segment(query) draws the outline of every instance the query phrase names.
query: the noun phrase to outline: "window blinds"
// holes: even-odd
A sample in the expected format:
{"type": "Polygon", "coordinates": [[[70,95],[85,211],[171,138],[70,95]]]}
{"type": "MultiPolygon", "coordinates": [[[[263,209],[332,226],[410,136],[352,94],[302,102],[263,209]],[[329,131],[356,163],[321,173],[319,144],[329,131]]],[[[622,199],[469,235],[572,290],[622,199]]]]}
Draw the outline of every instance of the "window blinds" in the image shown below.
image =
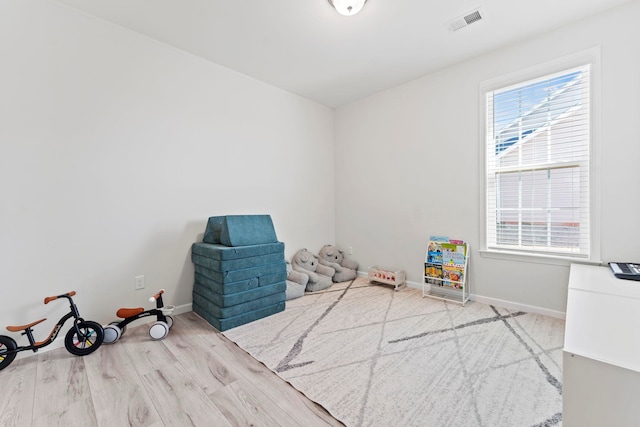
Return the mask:
{"type": "Polygon", "coordinates": [[[576,68],[486,93],[487,110],[486,163],[487,249],[492,249],[588,258],[590,240],[589,211],[590,93],[590,65],[576,68]]]}

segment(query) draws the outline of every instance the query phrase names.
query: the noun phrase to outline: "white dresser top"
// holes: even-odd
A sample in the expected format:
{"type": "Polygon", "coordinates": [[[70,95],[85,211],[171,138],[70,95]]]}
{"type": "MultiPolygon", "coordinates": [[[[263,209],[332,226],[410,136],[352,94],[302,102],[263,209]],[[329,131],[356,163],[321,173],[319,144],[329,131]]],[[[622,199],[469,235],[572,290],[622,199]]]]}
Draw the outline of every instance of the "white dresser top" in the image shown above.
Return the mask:
{"type": "Polygon", "coordinates": [[[569,281],[564,344],[564,351],[640,372],[640,281],[623,280],[615,278],[608,267],[592,266],[572,263],[569,281]]]}

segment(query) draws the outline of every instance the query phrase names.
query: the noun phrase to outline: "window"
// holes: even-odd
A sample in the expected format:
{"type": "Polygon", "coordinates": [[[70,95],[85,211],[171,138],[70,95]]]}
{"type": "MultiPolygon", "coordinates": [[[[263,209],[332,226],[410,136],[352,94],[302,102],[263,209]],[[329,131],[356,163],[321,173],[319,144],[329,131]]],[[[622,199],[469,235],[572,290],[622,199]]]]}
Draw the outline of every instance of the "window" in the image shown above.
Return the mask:
{"type": "Polygon", "coordinates": [[[578,258],[589,258],[590,254],[590,81],[590,64],[486,92],[486,154],[485,158],[486,222],[486,245],[488,250],[578,258]]]}

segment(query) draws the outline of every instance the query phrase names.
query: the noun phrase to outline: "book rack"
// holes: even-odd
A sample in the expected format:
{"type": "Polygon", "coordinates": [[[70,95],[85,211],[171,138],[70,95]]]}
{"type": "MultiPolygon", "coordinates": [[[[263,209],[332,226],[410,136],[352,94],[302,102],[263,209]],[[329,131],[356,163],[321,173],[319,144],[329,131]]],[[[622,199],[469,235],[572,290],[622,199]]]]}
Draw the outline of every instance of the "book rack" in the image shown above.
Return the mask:
{"type": "Polygon", "coordinates": [[[440,236],[431,236],[425,257],[423,281],[423,297],[428,297],[460,303],[463,307],[469,299],[469,285],[468,274],[470,251],[469,244],[462,241],[440,236]]]}

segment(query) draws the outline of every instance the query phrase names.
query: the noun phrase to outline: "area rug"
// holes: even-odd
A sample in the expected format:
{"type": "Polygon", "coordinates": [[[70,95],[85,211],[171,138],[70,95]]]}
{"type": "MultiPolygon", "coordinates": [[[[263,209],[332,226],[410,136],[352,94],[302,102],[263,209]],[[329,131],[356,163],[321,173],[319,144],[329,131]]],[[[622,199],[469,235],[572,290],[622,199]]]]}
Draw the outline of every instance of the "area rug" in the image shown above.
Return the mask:
{"type": "Polygon", "coordinates": [[[332,415],[349,426],[556,426],[562,423],[562,353],[564,322],[558,319],[471,302],[463,307],[459,304],[424,298],[419,290],[407,288],[396,291],[388,285],[369,284],[366,278],[360,277],[354,281],[336,284],[324,292],[307,294],[301,298],[288,301],[285,311],[224,332],[226,336],[308,397],[325,407],[332,415]]]}

